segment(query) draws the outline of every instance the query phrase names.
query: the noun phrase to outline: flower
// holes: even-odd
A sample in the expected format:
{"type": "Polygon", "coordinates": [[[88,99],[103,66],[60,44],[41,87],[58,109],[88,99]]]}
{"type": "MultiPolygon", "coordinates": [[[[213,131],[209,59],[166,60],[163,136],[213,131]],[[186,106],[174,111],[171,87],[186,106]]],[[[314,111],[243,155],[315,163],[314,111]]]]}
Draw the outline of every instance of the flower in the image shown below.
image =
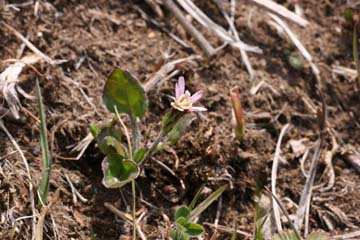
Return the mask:
{"type": "Polygon", "coordinates": [[[182,112],[189,111],[187,112],[207,111],[207,109],[203,107],[195,106],[192,105],[197,102],[202,96],[202,94],[203,94],[201,90],[197,92],[191,96],[190,92],[187,89],[185,92],[185,82],[184,77],[181,76],[176,84],[175,89],[175,96],[174,100],[171,104],[172,107],[182,112]]]}

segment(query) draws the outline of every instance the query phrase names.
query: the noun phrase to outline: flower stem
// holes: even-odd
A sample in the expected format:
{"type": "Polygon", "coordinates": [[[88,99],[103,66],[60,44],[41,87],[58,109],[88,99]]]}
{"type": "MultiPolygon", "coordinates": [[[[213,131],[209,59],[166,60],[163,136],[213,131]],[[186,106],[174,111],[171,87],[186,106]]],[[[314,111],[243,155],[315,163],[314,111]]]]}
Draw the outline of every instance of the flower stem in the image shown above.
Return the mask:
{"type": "Polygon", "coordinates": [[[161,129],[160,132],[155,140],[152,144],[150,148],[147,152],[142,161],[141,162],[141,163],[144,162],[149,159],[154,152],[156,148],[164,136],[165,135],[163,131],[161,129]]]}
{"type": "Polygon", "coordinates": [[[136,232],[137,228],[136,215],[136,192],[135,181],[133,178],[132,183],[132,196],[133,204],[132,208],[133,207],[132,211],[133,225],[133,240],[136,240],[136,232]]]}

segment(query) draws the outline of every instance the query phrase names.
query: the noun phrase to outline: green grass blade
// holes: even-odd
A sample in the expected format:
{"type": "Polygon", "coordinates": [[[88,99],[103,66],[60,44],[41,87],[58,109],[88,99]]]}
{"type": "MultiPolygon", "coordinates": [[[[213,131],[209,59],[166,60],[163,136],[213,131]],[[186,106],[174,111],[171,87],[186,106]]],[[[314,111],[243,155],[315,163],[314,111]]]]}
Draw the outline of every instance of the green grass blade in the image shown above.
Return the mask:
{"type": "Polygon", "coordinates": [[[192,210],[195,206],[197,202],[197,201],[199,198],[201,193],[204,188],[205,185],[202,185],[191,202],[189,206],[190,210],[192,210]]]}
{"type": "Polygon", "coordinates": [[[202,202],[195,208],[191,211],[190,216],[190,220],[192,221],[198,216],[210,205],[219,197],[220,197],[222,193],[223,193],[226,188],[226,186],[222,186],[214,192],[207,198],[202,202]]]}
{"type": "Polygon", "coordinates": [[[36,92],[39,112],[40,120],[40,137],[42,156],[43,166],[41,180],[39,190],[41,205],[46,205],[47,203],[47,199],[49,188],[50,173],[51,171],[52,160],[50,156],[48,144],[47,133],[46,122],[44,110],[40,88],[38,80],[36,80],[36,92]]]}
{"type": "Polygon", "coordinates": [[[360,69],[358,55],[357,38],[357,28],[358,24],[356,23],[354,24],[353,35],[353,56],[356,67],[357,73],[358,86],[360,87],[360,69]]]}

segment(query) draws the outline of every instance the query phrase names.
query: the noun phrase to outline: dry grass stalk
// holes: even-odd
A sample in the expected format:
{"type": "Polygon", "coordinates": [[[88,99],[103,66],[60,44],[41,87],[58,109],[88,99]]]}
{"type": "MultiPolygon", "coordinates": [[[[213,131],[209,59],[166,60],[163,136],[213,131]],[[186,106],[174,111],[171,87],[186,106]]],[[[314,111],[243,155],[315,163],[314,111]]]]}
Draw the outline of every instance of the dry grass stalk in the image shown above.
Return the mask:
{"type": "Polygon", "coordinates": [[[248,0],[248,2],[256,4],[258,6],[265,8],[273,13],[281,16],[292,21],[293,22],[303,27],[306,27],[309,23],[309,22],[300,16],[290,11],[283,6],[271,0],[248,0]]]}
{"type": "Polygon", "coordinates": [[[278,232],[279,232],[283,231],[281,223],[280,212],[278,206],[278,205],[275,199],[277,195],[276,194],[276,184],[277,174],[278,164],[280,157],[281,146],[282,140],[285,134],[288,130],[290,126],[289,124],[286,124],[281,130],[276,147],[273,163],[272,167],[271,180],[271,191],[273,196],[272,200],[273,212],[278,232]]]}
{"type": "MultiPolygon", "coordinates": [[[[116,208],[116,207],[109,203],[105,202],[104,205],[107,209],[123,220],[132,225],[133,225],[133,219],[131,215],[123,212],[116,208]]],[[[145,235],[140,228],[140,227],[137,223],[137,228],[136,228],[139,235],[142,240],[146,240],[146,236],[145,235]]],[[[137,219],[141,219],[140,217],[137,219]]]]}
{"type": "Polygon", "coordinates": [[[167,29],[163,23],[161,23],[147,15],[142,9],[137,6],[134,6],[134,7],[140,14],[144,19],[157,27],[162,31],[169,35],[172,38],[179,44],[186,49],[192,49],[189,44],[188,44],[170,31],[170,30],[167,29]]]}
{"type": "Polygon", "coordinates": [[[180,5],[193,17],[202,25],[207,29],[208,29],[224,41],[232,46],[243,50],[246,51],[258,53],[262,53],[262,51],[259,47],[253,46],[248,45],[243,42],[239,40],[236,40],[234,36],[226,31],[224,28],[214,22],[190,0],[177,0],[180,5]]]}
{"type": "MultiPolygon", "coordinates": [[[[221,10],[230,27],[232,34],[236,41],[241,41],[237,30],[236,29],[234,22],[235,21],[234,14],[236,7],[236,1],[232,0],[231,1],[231,15],[230,17],[222,6],[222,2],[221,2],[218,0],[216,0],[216,2],[221,10]]],[[[240,53],[243,61],[249,74],[251,80],[254,78],[255,74],[255,73],[249,60],[249,58],[246,51],[244,49],[240,48],[239,49],[240,53]]]]}
{"type": "Polygon", "coordinates": [[[43,228],[46,216],[50,211],[52,206],[60,199],[60,189],[57,189],[55,193],[54,194],[52,201],[46,206],[43,206],[41,210],[40,214],[36,228],[35,240],[42,240],[43,238],[43,228]]]}
{"type": "MultiPolygon", "coordinates": [[[[296,217],[294,221],[295,229],[300,230],[304,221],[305,213],[308,217],[312,192],[313,185],[317,168],[318,161],[320,157],[325,139],[325,134],[326,116],[326,106],[323,98],[322,110],[318,109],[317,116],[318,114],[319,130],[319,139],[318,139],[314,155],[313,156],[310,168],[300,200],[298,209],[296,213],[296,217]]],[[[308,226],[308,222],[306,220],[305,225],[308,226]]],[[[304,230],[307,232],[307,229],[304,230]]]]}
{"type": "Polygon", "coordinates": [[[33,186],[32,179],[28,162],[24,155],[22,150],[4,124],[3,120],[1,118],[0,120],[0,127],[5,133],[10,140],[12,144],[13,144],[15,148],[19,153],[26,169],[28,177],[29,194],[30,204],[31,202],[32,218],[32,224],[33,236],[36,232],[36,213],[34,196],[33,191],[33,186]]]}
{"type": "Polygon", "coordinates": [[[18,38],[31,50],[42,59],[48,63],[52,65],[60,64],[65,62],[68,60],[54,60],[42,52],[36,47],[25,37],[14,28],[4,22],[1,22],[1,23],[4,27],[10,31],[18,38]]]}
{"type": "Polygon", "coordinates": [[[284,21],[277,16],[269,13],[269,15],[279,27],[283,29],[293,43],[298,49],[303,56],[308,62],[310,66],[312,71],[315,76],[320,87],[321,82],[320,77],[320,72],[316,65],[314,63],[311,55],[304,46],[298,38],[290,29],[284,21]]]}
{"type": "Polygon", "coordinates": [[[343,76],[348,79],[351,79],[352,81],[356,80],[357,76],[358,75],[356,70],[350,68],[339,66],[334,66],[332,67],[332,71],[335,75],[336,74],[343,76]]]}
{"type": "Polygon", "coordinates": [[[199,46],[205,53],[207,57],[209,57],[215,54],[215,50],[202,34],[198,31],[184,15],[182,12],[176,5],[172,0],[163,0],[164,5],[176,18],[183,27],[194,39],[199,46]]]}
{"type": "MultiPolygon", "coordinates": [[[[3,93],[5,99],[8,104],[11,111],[15,118],[17,119],[20,117],[19,112],[21,104],[18,95],[20,87],[17,85],[19,81],[19,76],[25,66],[31,65],[37,63],[42,59],[36,55],[24,56],[21,60],[20,60],[12,64],[5,69],[0,75],[0,89],[3,93]]],[[[27,95],[23,97],[28,97],[27,95]]]]}

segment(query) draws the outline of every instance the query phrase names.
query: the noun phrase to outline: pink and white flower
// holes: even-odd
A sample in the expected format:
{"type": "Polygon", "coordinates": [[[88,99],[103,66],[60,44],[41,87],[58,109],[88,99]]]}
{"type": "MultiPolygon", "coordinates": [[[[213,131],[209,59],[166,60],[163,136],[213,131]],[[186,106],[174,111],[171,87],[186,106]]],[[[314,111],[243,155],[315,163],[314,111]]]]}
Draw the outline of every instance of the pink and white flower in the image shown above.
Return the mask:
{"type": "Polygon", "coordinates": [[[190,93],[187,89],[185,92],[185,82],[184,77],[181,76],[176,84],[175,89],[175,96],[174,100],[171,104],[171,106],[177,110],[184,112],[185,111],[193,112],[202,111],[207,111],[207,109],[203,107],[197,106],[193,106],[193,104],[197,102],[202,96],[203,92],[201,90],[192,95],[190,93]]]}

